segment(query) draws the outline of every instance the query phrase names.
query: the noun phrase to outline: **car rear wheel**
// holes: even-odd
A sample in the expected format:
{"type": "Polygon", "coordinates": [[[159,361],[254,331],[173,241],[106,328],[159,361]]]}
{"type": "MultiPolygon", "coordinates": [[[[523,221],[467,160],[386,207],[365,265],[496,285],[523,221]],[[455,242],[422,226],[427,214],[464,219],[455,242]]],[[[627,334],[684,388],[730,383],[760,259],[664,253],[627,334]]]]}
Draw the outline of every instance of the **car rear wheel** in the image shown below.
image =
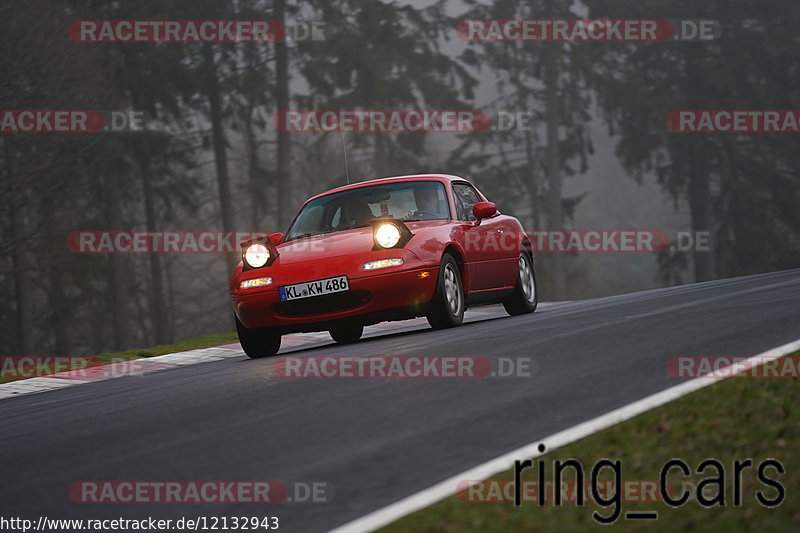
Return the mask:
{"type": "Polygon", "coordinates": [[[464,291],[458,266],[451,254],[445,253],[440,266],[436,291],[430,305],[427,317],[429,324],[435,329],[454,327],[462,324],[465,307],[464,291]]]}
{"type": "Polygon", "coordinates": [[[241,345],[246,355],[251,358],[259,358],[273,356],[279,351],[281,343],[281,335],[277,333],[271,328],[267,327],[257,328],[247,328],[239,321],[238,317],[234,316],[235,320],[238,337],[241,345]]]}
{"type": "Polygon", "coordinates": [[[512,316],[530,313],[534,312],[538,303],[538,295],[534,270],[530,255],[526,253],[522,253],[519,257],[518,264],[518,275],[516,285],[512,294],[503,304],[506,311],[512,316]]]}
{"type": "Polygon", "coordinates": [[[330,329],[329,332],[334,341],[340,344],[349,344],[358,341],[362,336],[364,328],[362,324],[348,324],[335,327],[330,329]]]}

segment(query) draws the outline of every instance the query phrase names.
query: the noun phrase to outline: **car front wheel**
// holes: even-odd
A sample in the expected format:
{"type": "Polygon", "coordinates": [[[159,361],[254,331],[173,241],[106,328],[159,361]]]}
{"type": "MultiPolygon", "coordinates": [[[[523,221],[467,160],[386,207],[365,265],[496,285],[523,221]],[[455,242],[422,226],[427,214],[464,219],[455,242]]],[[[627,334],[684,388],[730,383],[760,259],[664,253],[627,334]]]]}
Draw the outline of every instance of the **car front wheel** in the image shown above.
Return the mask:
{"type": "Polygon", "coordinates": [[[358,341],[362,336],[364,328],[362,324],[348,324],[334,327],[329,330],[329,333],[335,342],[342,344],[349,344],[358,341]]]}
{"type": "Polygon", "coordinates": [[[516,285],[512,294],[503,304],[506,311],[512,316],[530,313],[534,312],[538,303],[538,296],[533,265],[529,254],[523,252],[519,257],[518,264],[518,273],[516,285]]]}
{"type": "Polygon", "coordinates": [[[451,254],[447,253],[443,256],[439,272],[437,287],[426,318],[433,329],[440,329],[458,326],[462,323],[465,307],[464,291],[458,266],[451,254]]]}
{"type": "Polygon", "coordinates": [[[243,350],[248,357],[253,358],[259,358],[273,356],[279,351],[281,343],[281,335],[277,333],[271,328],[267,327],[257,328],[246,328],[234,314],[238,337],[243,350]]]}

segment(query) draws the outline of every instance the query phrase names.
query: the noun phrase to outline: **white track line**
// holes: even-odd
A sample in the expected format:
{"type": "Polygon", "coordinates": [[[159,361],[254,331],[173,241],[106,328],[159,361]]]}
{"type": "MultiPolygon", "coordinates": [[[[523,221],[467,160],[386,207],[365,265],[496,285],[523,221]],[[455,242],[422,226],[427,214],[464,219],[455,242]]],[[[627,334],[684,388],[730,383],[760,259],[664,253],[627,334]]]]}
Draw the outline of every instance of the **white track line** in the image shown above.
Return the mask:
{"type": "MultiPolygon", "coordinates": [[[[411,513],[429,506],[445,498],[456,494],[456,488],[460,482],[467,480],[484,480],[497,473],[512,468],[515,460],[530,459],[543,455],[538,450],[539,443],[545,443],[548,452],[571,443],[700,389],[726,378],[712,375],[705,377],[699,377],[667,389],[642,399],[583,423],[524,446],[458,474],[437,484],[411,495],[385,507],[334,529],[330,533],[336,533],[373,531],[411,513]]],[[[800,339],[743,360],[738,364],[747,364],[747,368],[752,368],[776,359],[800,349],[800,339]]],[[[733,375],[733,365],[716,371],[721,376],[733,375]]]]}

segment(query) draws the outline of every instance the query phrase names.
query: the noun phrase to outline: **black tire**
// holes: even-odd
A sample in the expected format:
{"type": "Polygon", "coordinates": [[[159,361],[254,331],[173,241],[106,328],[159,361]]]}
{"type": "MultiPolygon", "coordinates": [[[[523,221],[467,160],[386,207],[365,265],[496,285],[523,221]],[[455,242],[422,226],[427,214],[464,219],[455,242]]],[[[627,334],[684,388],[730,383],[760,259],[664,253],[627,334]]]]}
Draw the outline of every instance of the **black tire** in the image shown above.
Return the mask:
{"type": "Polygon", "coordinates": [[[445,253],[442,258],[438,276],[437,287],[428,309],[427,319],[432,328],[440,329],[459,326],[463,321],[465,306],[463,284],[458,266],[451,254],[445,253]]]}
{"type": "Polygon", "coordinates": [[[520,254],[518,265],[518,272],[516,285],[512,294],[503,304],[506,311],[512,316],[524,314],[533,313],[538,305],[538,291],[536,285],[536,280],[531,257],[528,253],[524,252],[520,254]],[[527,283],[523,278],[528,277],[527,283]]]}
{"type": "Polygon", "coordinates": [[[363,334],[364,326],[360,324],[346,324],[344,325],[340,325],[330,329],[329,333],[335,342],[339,344],[350,344],[359,340],[363,334]]]}
{"type": "Polygon", "coordinates": [[[271,328],[266,327],[260,328],[247,328],[239,321],[238,317],[234,316],[239,340],[245,354],[251,358],[257,358],[268,357],[276,355],[280,348],[281,342],[281,335],[277,333],[271,328]]]}

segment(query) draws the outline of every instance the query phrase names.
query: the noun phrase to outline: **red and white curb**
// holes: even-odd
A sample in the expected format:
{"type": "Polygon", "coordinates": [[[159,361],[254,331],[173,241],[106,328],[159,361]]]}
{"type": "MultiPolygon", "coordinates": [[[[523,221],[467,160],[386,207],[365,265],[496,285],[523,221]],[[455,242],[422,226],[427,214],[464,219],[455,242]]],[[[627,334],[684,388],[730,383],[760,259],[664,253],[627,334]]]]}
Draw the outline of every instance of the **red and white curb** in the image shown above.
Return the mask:
{"type": "MultiPolygon", "coordinates": [[[[240,346],[236,343],[221,346],[184,351],[146,358],[135,359],[40,377],[36,377],[0,384],[0,400],[25,395],[38,393],[133,375],[139,376],[172,368],[236,358],[246,357],[240,346]]],[[[333,341],[327,332],[285,335],[282,340],[281,354],[291,351],[329,344],[333,341]]],[[[396,332],[416,330],[427,326],[425,318],[400,322],[390,322],[368,327],[364,333],[367,338],[396,332]]],[[[468,310],[465,315],[466,321],[475,321],[505,314],[499,305],[468,310]]],[[[547,307],[547,303],[539,306],[547,307]]]]}
{"type": "Polygon", "coordinates": [[[243,356],[243,352],[239,349],[228,347],[212,347],[168,354],[148,358],[134,359],[96,366],[80,370],[73,370],[45,376],[26,379],[0,384],[0,400],[12,397],[43,392],[133,375],[138,376],[181,366],[221,360],[227,358],[243,356]]]}

